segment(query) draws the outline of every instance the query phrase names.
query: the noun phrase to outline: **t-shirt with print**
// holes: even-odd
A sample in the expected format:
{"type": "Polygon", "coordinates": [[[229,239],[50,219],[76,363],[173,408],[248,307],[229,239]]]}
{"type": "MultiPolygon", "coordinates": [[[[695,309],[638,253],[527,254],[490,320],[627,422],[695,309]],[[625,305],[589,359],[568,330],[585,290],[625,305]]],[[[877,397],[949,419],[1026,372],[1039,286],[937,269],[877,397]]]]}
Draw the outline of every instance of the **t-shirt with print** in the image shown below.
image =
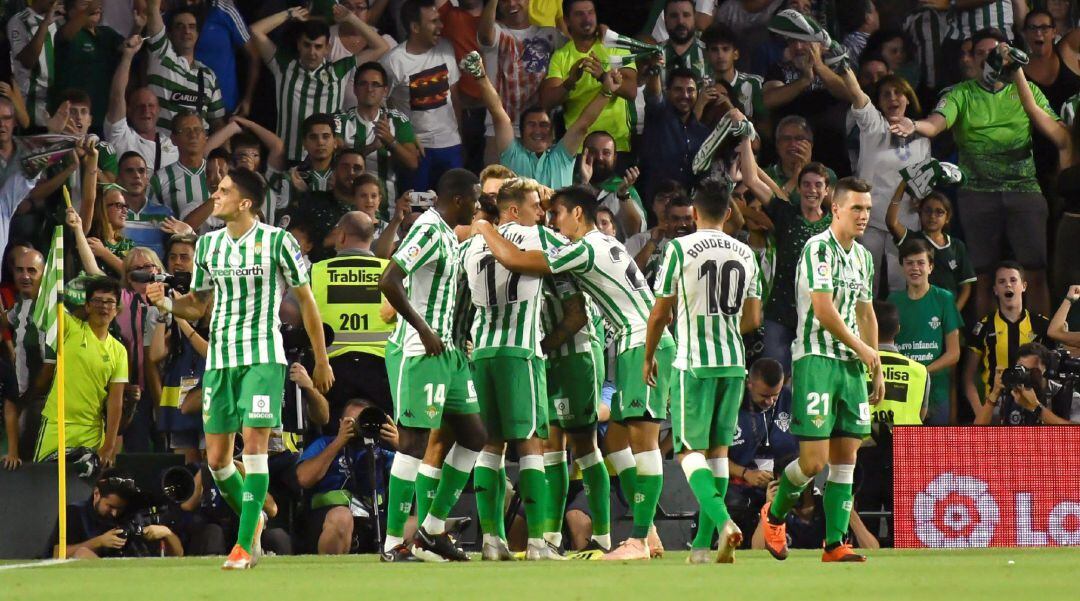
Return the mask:
{"type": "Polygon", "coordinates": [[[451,90],[461,77],[451,46],[447,40],[441,40],[433,49],[421,54],[408,53],[405,43],[397,46],[380,59],[389,77],[388,106],[405,114],[412,124],[418,142],[425,148],[446,148],[461,144],[451,90]]]}

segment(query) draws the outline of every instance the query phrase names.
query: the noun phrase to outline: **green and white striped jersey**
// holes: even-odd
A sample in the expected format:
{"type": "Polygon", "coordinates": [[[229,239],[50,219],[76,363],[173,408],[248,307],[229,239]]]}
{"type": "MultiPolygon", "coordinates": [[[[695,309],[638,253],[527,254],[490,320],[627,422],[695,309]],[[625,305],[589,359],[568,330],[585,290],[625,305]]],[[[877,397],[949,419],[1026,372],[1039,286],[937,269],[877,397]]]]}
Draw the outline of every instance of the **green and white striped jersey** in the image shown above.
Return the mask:
{"type": "Polygon", "coordinates": [[[767,110],[764,105],[763,96],[763,87],[764,81],[762,77],[754,74],[740,72],[736,70],[734,78],[730,83],[736,95],[735,99],[740,109],[747,118],[763,118],[767,110]]]}
{"type": "Polygon", "coordinates": [[[544,278],[542,293],[543,299],[541,310],[541,332],[544,337],[556,328],[565,318],[562,305],[563,301],[579,294],[584,295],[587,320],[586,324],[561,346],[550,351],[547,356],[550,359],[574,354],[591,352],[592,345],[599,342],[595,325],[597,321],[602,321],[594,304],[583,292],[572,277],[566,274],[544,278]]]}
{"type": "Polygon", "coordinates": [[[328,61],[312,71],[308,71],[287,51],[279,50],[266,64],[275,78],[277,110],[276,134],[284,141],[287,160],[300,161],[303,155],[301,125],[304,119],[315,113],[325,113],[332,114],[340,110],[344,97],[345,86],[349,85],[347,78],[356,66],[355,57],[351,55],[332,63],[328,61]]]}
{"type": "Polygon", "coordinates": [[[280,331],[279,306],[288,287],[299,287],[309,283],[309,275],[300,247],[291,234],[279,228],[256,222],[250,230],[234,241],[226,227],[199,237],[196,244],[192,289],[199,292],[214,290],[215,298],[210,325],[209,349],[206,365],[207,370],[270,363],[286,364],[280,331]]]}
{"type": "Polygon", "coordinates": [[[657,297],[677,296],[674,367],[684,370],[713,367],[745,367],[745,352],[740,323],[745,299],[761,298],[761,279],[755,255],[751,248],[719,230],[706,229],[671,240],[667,246],[654,287],[657,297]]]}
{"type": "Polygon", "coordinates": [[[1014,22],[1013,5],[1013,0],[993,0],[981,6],[965,10],[956,10],[950,17],[949,29],[946,35],[946,39],[955,40],[965,40],[981,29],[994,28],[1001,32],[1010,40],[1014,38],[1013,27],[1014,22]]]}
{"type": "MultiPolygon", "coordinates": [[[[453,324],[460,266],[459,244],[453,230],[432,207],[418,218],[400,244],[392,259],[408,276],[406,287],[410,304],[440,338],[448,348],[454,348],[453,324]]],[[[391,339],[401,348],[404,357],[421,356],[426,353],[416,330],[403,319],[399,319],[391,339]]]]}
{"type": "Polygon", "coordinates": [[[596,303],[604,316],[617,333],[615,348],[618,353],[644,344],[648,316],[654,302],[654,297],[638,267],[621,243],[614,238],[594,229],[578,240],[566,246],[553,248],[547,251],[548,265],[554,274],[571,273],[581,287],[596,303]]]}
{"type": "MultiPolygon", "coordinates": [[[[382,118],[385,111],[391,131],[397,141],[402,144],[416,143],[415,133],[407,116],[394,109],[384,108],[379,111],[374,121],[367,121],[360,116],[355,109],[335,114],[337,126],[336,135],[343,140],[345,146],[362,152],[368,145],[375,143],[375,124],[382,118]]],[[[364,155],[368,172],[374,171],[384,186],[384,204],[398,198],[397,183],[397,170],[389,148],[380,148],[364,155]]]]}
{"type": "Polygon", "coordinates": [[[796,360],[807,355],[817,355],[845,361],[858,360],[857,354],[830,334],[815,317],[811,302],[811,292],[830,292],[835,306],[845,325],[858,337],[859,331],[856,309],[859,302],[872,302],[873,262],[870,252],[858,242],[852,242],[852,247],[845,251],[833,234],[831,228],[810,238],[804,247],[796,270],[797,323],[795,340],[792,347],[792,359],[796,360]]]}
{"type": "Polygon", "coordinates": [[[44,15],[40,15],[29,7],[17,13],[8,21],[6,30],[11,47],[10,51],[12,70],[16,84],[22,94],[33,126],[44,127],[49,117],[47,104],[48,100],[48,90],[55,74],[55,54],[53,40],[58,28],[56,21],[50,24],[35,65],[28,70],[16,57],[30,43],[44,20],[44,15]]]}
{"type": "Polygon", "coordinates": [[[171,209],[178,219],[184,219],[210,197],[206,175],[206,163],[205,158],[197,169],[192,170],[177,161],[157,171],[151,179],[150,185],[153,198],[159,203],[171,209]]]}
{"type": "MultiPolygon", "coordinates": [[[[461,263],[469,283],[472,301],[477,310],[472,323],[473,359],[496,355],[530,358],[543,355],[540,346],[540,311],[542,300],[542,277],[511,272],[497,261],[481,236],[475,236],[466,241],[461,263]]],[[[558,246],[554,232],[542,226],[527,227],[513,222],[501,225],[498,230],[501,235],[522,250],[545,250],[558,246]]]]}
{"type": "Polygon", "coordinates": [[[164,29],[148,39],[150,54],[148,73],[148,86],[158,99],[160,107],[157,126],[164,135],[171,133],[171,121],[175,114],[187,110],[202,115],[204,127],[209,128],[208,121],[225,118],[225,107],[215,72],[204,64],[196,60],[190,64],[176,53],[164,29]]]}

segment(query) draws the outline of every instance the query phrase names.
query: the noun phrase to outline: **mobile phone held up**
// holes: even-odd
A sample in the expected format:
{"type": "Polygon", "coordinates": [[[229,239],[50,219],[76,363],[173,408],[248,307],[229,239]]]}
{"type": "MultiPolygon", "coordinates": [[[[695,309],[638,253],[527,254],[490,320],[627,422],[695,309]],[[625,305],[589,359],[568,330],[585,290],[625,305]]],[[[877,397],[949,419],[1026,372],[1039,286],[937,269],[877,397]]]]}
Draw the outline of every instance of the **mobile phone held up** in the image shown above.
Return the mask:
{"type": "Polygon", "coordinates": [[[430,191],[423,192],[410,192],[410,204],[413,212],[422,212],[434,206],[437,195],[434,191],[430,191]]]}

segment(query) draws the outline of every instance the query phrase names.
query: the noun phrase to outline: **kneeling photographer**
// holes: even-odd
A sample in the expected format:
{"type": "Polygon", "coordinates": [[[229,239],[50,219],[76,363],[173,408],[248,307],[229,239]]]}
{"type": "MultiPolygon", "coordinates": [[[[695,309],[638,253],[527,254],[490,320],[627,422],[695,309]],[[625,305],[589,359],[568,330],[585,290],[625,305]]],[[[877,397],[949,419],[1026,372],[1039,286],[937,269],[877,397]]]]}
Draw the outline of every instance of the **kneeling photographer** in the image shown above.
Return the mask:
{"type": "Polygon", "coordinates": [[[1073,359],[1063,352],[1052,352],[1040,343],[1028,343],[1019,347],[1017,362],[1011,367],[998,370],[994,377],[994,386],[977,412],[974,423],[980,425],[996,424],[1013,426],[1018,425],[1029,426],[1041,424],[1052,425],[1069,425],[1075,423],[1070,420],[1076,396],[1076,382],[1080,375],[1080,360],[1073,359]]]}
{"type": "MultiPolygon", "coordinates": [[[[104,557],[116,557],[183,556],[184,552],[180,541],[170,528],[156,521],[154,512],[141,511],[143,497],[132,477],[124,472],[114,469],[103,472],[96,482],[90,497],[83,502],[67,505],[67,558],[90,559],[104,557]]],[[[54,558],[58,555],[59,523],[49,542],[49,555],[54,558]]]]}
{"type": "Polygon", "coordinates": [[[385,522],[386,491],[391,467],[398,441],[398,431],[393,421],[381,410],[362,399],[351,399],[345,408],[336,436],[322,436],[306,447],[296,466],[296,475],[300,486],[306,490],[309,506],[305,539],[307,551],[316,551],[320,554],[343,554],[351,552],[373,552],[377,550],[385,522]]]}

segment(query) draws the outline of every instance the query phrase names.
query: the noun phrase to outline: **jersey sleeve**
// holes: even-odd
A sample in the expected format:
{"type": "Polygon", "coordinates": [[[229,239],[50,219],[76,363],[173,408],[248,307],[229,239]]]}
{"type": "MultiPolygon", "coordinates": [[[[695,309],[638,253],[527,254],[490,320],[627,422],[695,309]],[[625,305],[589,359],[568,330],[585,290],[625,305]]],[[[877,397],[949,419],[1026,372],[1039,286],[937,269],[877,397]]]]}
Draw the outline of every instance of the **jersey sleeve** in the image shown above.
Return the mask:
{"type": "Polygon", "coordinates": [[[197,292],[204,292],[212,290],[213,286],[207,261],[209,256],[209,250],[206,248],[209,244],[209,238],[205,237],[199,237],[196,242],[195,259],[193,262],[193,269],[191,289],[197,292]]]}
{"type": "Polygon", "coordinates": [[[745,298],[752,299],[761,299],[764,291],[763,272],[758,263],[757,255],[754,255],[747,265],[748,269],[747,276],[747,282],[745,298]]]}
{"type": "Polygon", "coordinates": [[[978,321],[972,328],[967,337],[968,343],[968,348],[979,355],[984,355],[986,352],[986,340],[988,332],[992,329],[991,321],[995,315],[993,313],[978,321]]]}
{"type": "Polygon", "coordinates": [[[873,258],[869,251],[861,247],[861,252],[864,264],[866,266],[865,275],[859,294],[859,302],[872,303],[873,301],[874,262],[873,258]]]}
{"type": "Polygon", "coordinates": [[[952,89],[944,96],[939,101],[932,112],[940,115],[945,118],[947,127],[953,126],[962,108],[964,96],[962,87],[958,86],[952,89]]]}
{"type": "Polygon", "coordinates": [[[949,334],[959,329],[963,322],[958,310],[956,309],[955,298],[951,292],[947,290],[941,290],[943,301],[943,311],[942,328],[944,333],[949,334]]]}
{"type": "Polygon", "coordinates": [[[303,259],[303,252],[298,243],[291,233],[283,230],[278,250],[277,263],[290,287],[299,287],[309,283],[309,275],[307,266],[303,259]]]}
{"type": "Polygon", "coordinates": [[[110,354],[114,355],[113,360],[114,365],[109,377],[109,384],[126,383],[129,381],[128,362],[128,351],[124,346],[114,339],[110,341],[114,343],[110,354]]]}
{"type": "Polygon", "coordinates": [[[214,77],[208,78],[208,86],[209,98],[205,118],[209,121],[221,119],[225,118],[225,108],[223,96],[215,73],[214,77]]]}
{"type": "Polygon", "coordinates": [[[592,262],[590,248],[580,240],[567,246],[553,248],[545,253],[547,263],[553,274],[579,272],[587,270],[592,262]]]}
{"type": "Polygon", "coordinates": [[[676,295],[678,278],[681,272],[682,252],[677,240],[673,240],[666,245],[661,262],[661,266],[654,283],[654,292],[657,297],[664,298],[676,295]]]}
{"type": "Polygon", "coordinates": [[[18,61],[17,56],[27,46],[34,35],[26,28],[26,24],[16,15],[9,19],[6,26],[6,30],[11,47],[10,53],[13,63],[18,61]]]}
{"type": "Polygon", "coordinates": [[[416,139],[414,130],[410,120],[402,114],[399,113],[399,118],[395,120],[395,136],[398,142],[404,144],[415,143],[416,139]]]}
{"type": "Polygon", "coordinates": [[[830,292],[834,291],[833,278],[833,264],[832,257],[826,242],[821,240],[810,241],[804,248],[801,257],[803,270],[811,292],[830,292]]]}
{"type": "Polygon", "coordinates": [[[166,35],[166,28],[162,28],[157,34],[149,37],[147,41],[150,52],[158,61],[171,58],[175,61],[176,57],[171,44],[166,35]]]}
{"type": "Polygon", "coordinates": [[[391,258],[406,274],[411,275],[430,261],[435,255],[439,246],[439,236],[434,226],[427,224],[422,225],[416,224],[410,231],[391,258]]]}

